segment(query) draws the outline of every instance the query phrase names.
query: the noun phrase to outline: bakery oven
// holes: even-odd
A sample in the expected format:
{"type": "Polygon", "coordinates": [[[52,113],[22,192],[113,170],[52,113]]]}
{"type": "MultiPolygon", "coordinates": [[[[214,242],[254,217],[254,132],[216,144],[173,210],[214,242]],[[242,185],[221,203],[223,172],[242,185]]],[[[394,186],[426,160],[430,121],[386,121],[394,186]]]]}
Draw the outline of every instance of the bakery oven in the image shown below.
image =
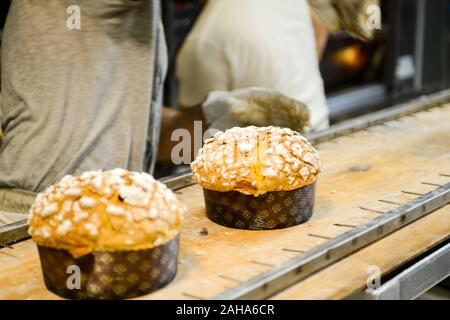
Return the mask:
{"type": "Polygon", "coordinates": [[[321,72],[324,79],[325,87],[331,112],[331,121],[335,122],[391,105],[412,97],[441,90],[450,87],[449,70],[450,53],[449,49],[450,1],[446,0],[381,0],[381,7],[383,18],[383,27],[377,34],[373,41],[366,43],[351,38],[347,33],[343,32],[331,36],[321,63],[321,72]]]}

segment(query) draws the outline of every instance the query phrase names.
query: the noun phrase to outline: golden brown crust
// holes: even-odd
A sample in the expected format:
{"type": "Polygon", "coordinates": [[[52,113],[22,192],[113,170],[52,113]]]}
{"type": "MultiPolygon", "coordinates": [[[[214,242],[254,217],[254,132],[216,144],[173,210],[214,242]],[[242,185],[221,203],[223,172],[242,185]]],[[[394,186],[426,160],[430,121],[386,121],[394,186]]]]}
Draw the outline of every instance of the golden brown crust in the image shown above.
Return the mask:
{"type": "Polygon", "coordinates": [[[79,177],[66,176],[58,183],[38,195],[30,210],[30,223],[29,232],[33,239],[38,245],[64,249],[68,250],[73,256],[77,257],[96,251],[139,250],[151,248],[167,242],[178,234],[180,227],[180,221],[185,210],[171,191],[164,185],[145,173],[130,172],[120,169],[108,171],[87,172],[79,177]]]}
{"type": "Polygon", "coordinates": [[[197,158],[191,165],[196,180],[201,186],[207,189],[224,192],[229,191],[235,191],[256,196],[271,191],[287,191],[297,189],[314,182],[321,169],[318,153],[306,139],[298,133],[287,128],[267,127],[256,127],[252,126],[244,128],[233,128],[224,132],[219,132],[212,138],[205,141],[205,145],[199,152],[197,158]]]}

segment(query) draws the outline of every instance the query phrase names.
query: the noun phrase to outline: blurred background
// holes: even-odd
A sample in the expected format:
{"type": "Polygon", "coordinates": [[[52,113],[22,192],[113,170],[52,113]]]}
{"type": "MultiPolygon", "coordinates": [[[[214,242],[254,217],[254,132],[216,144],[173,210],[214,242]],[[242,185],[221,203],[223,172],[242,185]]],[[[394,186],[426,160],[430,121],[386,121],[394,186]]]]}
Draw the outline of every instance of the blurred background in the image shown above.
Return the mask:
{"type": "MultiPolygon", "coordinates": [[[[321,63],[321,71],[325,86],[332,123],[396,104],[411,98],[450,87],[450,0],[381,0],[383,27],[376,35],[375,39],[367,43],[354,39],[345,31],[330,36],[321,63]]],[[[165,87],[165,105],[177,105],[177,85],[175,75],[175,58],[180,47],[202,9],[204,1],[171,0],[162,2],[164,22],[171,63],[165,87]]]]}
{"type": "MultiPolygon", "coordinates": [[[[382,19],[382,28],[375,33],[374,39],[364,42],[354,38],[344,31],[329,36],[320,64],[321,75],[324,81],[327,101],[330,111],[330,120],[331,124],[395,105],[418,96],[439,91],[450,87],[450,0],[380,0],[382,19]]],[[[169,68],[164,87],[164,106],[178,106],[178,87],[176,77],[176,58],[182,45],[202,11],[207,0],[161,0],[162,15],[169,55],[169,68]]],[[[155,174],[156,178],[173,174],[180,168],[170,165],[158,165],[155,174]]],[[[2,32],[11,0],[0,0],[0,33],[2,32]]]]}
{"type": "MultiPolygon", "coordinates": [[[[325,84],[327,98],[331,113],[331,122],[333,123],[372,111],[390,106],[420,95],[434,92],[450,87],[450,0],[381,0],[383,27],[371,42],[364,42],[354,39],[345,31],[330,36],[321,63],[321,71],[325,84]]],[[[162,0],[163,18],[170,60],[170,66],[165,85],[164,99],[165,105],[177,106],[177,84],[175,74],[175,60],[178,51],[201,11],[205,1],[197,0],[162,0]]],[[[0,33],[5,21],[10,0],[1,0],[0,5],[0,33]]]]}

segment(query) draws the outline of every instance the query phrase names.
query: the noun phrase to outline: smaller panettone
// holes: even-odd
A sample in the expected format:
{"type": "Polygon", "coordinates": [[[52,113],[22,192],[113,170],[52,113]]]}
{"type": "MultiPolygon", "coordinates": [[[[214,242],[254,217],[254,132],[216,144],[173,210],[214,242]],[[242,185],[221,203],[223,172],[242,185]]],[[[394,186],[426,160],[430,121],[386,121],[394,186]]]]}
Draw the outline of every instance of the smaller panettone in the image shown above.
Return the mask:
{"type": "Polygon", "coordinates": [[[38,195],[30,211],[29,232],[35,242],[40,246],[62,249],[66,250],[76,258],[96,251],[104,252],[126,250],[132,251],[152,248],[168,242],[179,233],[181,217],[185,209],[176,198],[172,191],[149,175],[145,173],[130,172],[120,169],[103,172],[99,171],[85,173],[78,177],[66,176],[59,182],[38,195]]]}
{"type": "Polygon", "coordinates": [[[300,188],[315,182],[317,177],[321,170],[319,155],[309,142],[300,134],[288,128],[266,127],[252,127],[242,128],[237,127],[226,131],[217,133],[214,137],[206,140],[196,159],[191,165],[196,181],[205,189],[223,192],[232,191],[237,191],[247,195],[257,196],[272,191],[288,191],[300,188]]]}
{"type": "Polygon", "coordinates": [[[291,227],[308,221],[312,217],[315,195],[315,183],[321,168],[318,154],[306,138],[291,129],[274,127],[256,127],[252,126],[244,128],[233,128],[224,132],[219,132],[212,138],[205,141],[204,147],[200,150],[197,158],[191,165],[194,175],[199,185],[203,186],[206,216],[215,223],[228,227],[251,230],[270,230],[291,227]]]}

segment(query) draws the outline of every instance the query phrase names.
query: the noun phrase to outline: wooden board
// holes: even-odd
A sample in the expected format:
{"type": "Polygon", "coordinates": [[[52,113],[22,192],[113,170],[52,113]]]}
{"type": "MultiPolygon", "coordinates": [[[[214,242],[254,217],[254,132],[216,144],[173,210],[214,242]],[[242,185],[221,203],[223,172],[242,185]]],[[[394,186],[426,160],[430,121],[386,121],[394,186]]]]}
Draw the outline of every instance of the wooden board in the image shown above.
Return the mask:
{"type": "MultiPolygon", "coordinates": [[[[188,298],[199,299],[211,298],[274,267],[279,266],[294,257],[356,226],[363,224],[395,207],[450,181],[450,104],[371,128],[318,145],[324,167],[324,172],[318,182],[315,214],[309,223],[289,229],[263,232],[233,230],[218,226],[206,219],[201,189],[197,185],[177,191],[179,197],[189,208],[182,231],[179,272],[174,282],[166,288],[142,298],[147,299],[184,299],[188,298]],[[209,236],[199,235],[203,226],[209,230],[209,236]]],[[[14,245],[15,249],[0,249],[0,298],[49,299],[56,297],[44,289],[36,250],[30,240],[14,245]]]]}
{"type": "Polygon", "coordinates": [[[369,267],[374,266],[378,267],[382,275],[386,274],[423,253],[430,248],[450,238],[450,205],[447,206],[388,236],[348,257],[317,273],[297,284],[272,297],[272,299],[343,299],[360,290],[365,288],[369,277],[369,267]]]}

